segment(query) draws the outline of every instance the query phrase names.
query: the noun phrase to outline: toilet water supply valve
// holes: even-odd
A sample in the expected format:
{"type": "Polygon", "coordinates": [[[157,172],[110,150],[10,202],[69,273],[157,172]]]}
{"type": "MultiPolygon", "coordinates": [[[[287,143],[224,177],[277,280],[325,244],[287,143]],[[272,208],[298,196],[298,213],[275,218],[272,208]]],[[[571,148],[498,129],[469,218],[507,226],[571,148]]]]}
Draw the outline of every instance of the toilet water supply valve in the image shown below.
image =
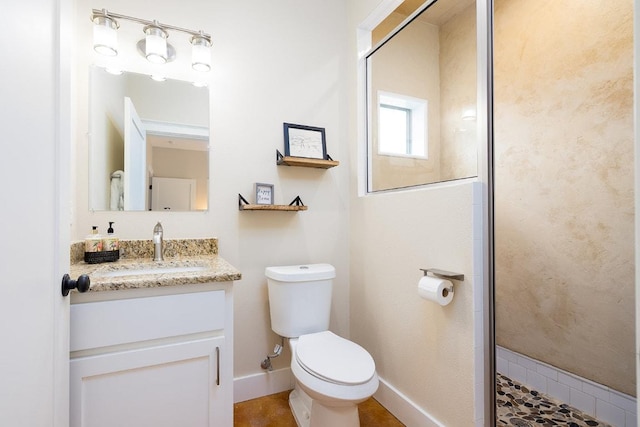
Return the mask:
{"type": "Polygon", "coordinates": [[[284,338],[282,338],[282,340],[280,344],[276,344],[273,351],[273,354],[269,354],[261,363],[261,368],[270,371],[274,370],[271,363],[271,359],[278,357],[282,353],[284,342],[284,338]]]}

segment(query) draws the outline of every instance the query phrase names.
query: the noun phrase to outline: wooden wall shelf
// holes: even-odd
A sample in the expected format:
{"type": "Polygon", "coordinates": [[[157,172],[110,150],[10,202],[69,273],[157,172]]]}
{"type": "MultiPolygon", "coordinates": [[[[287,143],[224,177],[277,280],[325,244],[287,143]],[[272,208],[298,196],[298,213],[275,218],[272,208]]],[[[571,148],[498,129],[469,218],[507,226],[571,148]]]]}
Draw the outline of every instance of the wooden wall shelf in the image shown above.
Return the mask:
{"type": "Polygon", "coordinates": [[[309,209],[307,206],[285,205],[265,205],[247,204],[239,206],[239,210],[244,211],[252,211],[250,210],[257,211],[259,210],[264,211],[301,211],[309,209]]]}
{"type": "Polygon", "coordinates": [[[326,160],[321,159],[317,159],[298,157],[288,156],[284,156],[276,149],[276,161],[277,165],[281,165],[303,167],[310,167],[315,168],[328,169],[339,165],[339,161],[336,161],[330,158],[326,160]]]}
{"type": "Polygon", "coordinates": [[[241,194],[238,194],[238,207],[240,211],[304,211],[309,208],[303,204],[299,196],[294,199],[289,205],[273,205],[251,204],[247,202],[241,194]]]}

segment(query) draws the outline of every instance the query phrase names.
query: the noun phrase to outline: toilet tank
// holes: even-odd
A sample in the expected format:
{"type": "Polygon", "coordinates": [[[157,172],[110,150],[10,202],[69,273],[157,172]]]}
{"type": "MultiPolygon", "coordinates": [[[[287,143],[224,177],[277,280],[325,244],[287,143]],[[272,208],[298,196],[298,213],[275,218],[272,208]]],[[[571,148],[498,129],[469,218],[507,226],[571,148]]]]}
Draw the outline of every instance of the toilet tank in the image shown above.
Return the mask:
{"type": "Polygon", "coordinates": [[[332,285],[335,274],[335,268],[329,264],[310,264],[302,265],[267,267],[265,273],[267,278],[271,323],[272,330],[281,336],[291,338],[310,333],[328,330],[329,326],[331,303],[332,285]]]}

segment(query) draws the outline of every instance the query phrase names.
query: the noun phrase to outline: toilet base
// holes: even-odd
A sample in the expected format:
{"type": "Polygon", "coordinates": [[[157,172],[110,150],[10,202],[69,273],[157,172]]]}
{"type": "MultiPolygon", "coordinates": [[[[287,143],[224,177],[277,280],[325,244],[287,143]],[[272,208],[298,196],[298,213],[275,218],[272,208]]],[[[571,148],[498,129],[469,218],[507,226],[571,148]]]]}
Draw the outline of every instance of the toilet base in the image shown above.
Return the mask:
{"type": "Polygon", "coordinates": [[[289,404],[297,424],[300,427],[324,427],[328,426],[335,427],[359,427],[360,425],[357,405],[353,404],[341,406],[326,406],[321,404],[318,400],[314,400],[298,386],[289,394],[289,404]]]}

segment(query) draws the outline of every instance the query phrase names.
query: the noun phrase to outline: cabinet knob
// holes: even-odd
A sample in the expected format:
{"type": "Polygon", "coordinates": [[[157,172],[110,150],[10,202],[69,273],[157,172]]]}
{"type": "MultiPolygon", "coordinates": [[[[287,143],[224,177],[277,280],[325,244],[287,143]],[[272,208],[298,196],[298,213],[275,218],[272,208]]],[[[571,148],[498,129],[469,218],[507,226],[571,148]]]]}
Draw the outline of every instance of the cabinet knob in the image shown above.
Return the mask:
{"type": "Polygon", "coordinates": [[[62,279],[61,288],[62,296],[66,297],[69,293],[71,289],[76,289],[80,292],[85,292],[89,290],[90,286],[90,279],[88,275],[84,274],[80,275],[77,280],[72,280],[68,274],[64,274],[62,279]]]}

